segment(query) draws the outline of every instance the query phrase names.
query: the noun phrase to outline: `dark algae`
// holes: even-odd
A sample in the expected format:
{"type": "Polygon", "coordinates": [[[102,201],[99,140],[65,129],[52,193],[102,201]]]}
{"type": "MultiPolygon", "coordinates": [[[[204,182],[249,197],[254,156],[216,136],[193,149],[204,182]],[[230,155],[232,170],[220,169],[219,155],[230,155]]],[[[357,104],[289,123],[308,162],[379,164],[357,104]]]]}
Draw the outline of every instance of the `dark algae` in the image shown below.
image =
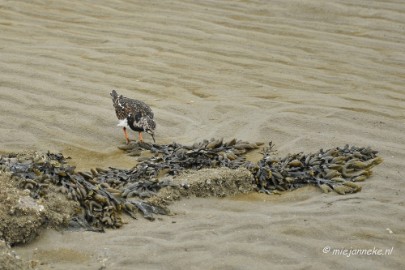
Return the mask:
{"type": "Polygon", "coordinates": [[[263,192],[269,194],[292,190],[308,185],[318,186],[323,192],[334,191],[339,194],[346,194],[360,191],[361,187],[358,182],[363,181],[371,175],[371,169],[382,162],[376,151],[369,148],[352,146],[337,147],[308,154],[300,153],[278,157],[271,141],[266,147],[263,143],[252,143],[234,139],[227,141],[220,139],[211,139],[188,145],[174,143],[161,145],[142,142],[133,142],[119,147],[122,151],[138,159],[135,166],[131,169],[99,168],[77,172],[74,166],[69,165],[68,160],[62,154],[44,153],[7,154],[0,157],[0,170],[9,174],[21,190],[26,190],[35,201],[48,197],[50,191],[61,193],[69,200],[77,202],[80,206],[70,220],[70,228],[81,228],[101,232],[106,228],[118,228],[123,225],[122,212],[136,219],[139,213],[149,220],[154,220],[156,214],[161,215],[171,214],[168,208],[169,202],[174,199],[191,195],[200,196],[223,196],[254,191],[263,192]],[[245,154],[253,150],[262,152],[262,158],[257,162],[248,161],[245,154]],[[196,176],[197,171],[204,172],[204,177],[198,182],[196,176]]]}

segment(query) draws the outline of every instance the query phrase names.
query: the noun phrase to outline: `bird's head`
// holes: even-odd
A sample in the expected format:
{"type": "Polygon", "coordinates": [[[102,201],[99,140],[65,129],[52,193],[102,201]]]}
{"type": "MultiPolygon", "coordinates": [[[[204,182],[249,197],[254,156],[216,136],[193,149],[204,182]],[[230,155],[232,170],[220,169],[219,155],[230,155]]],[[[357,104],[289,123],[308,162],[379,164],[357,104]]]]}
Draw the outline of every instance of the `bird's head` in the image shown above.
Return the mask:
{"type": "Polygon", "coordinates": [[[152,138],[155,144],[154,131],[156,127],[156,124],[154,120],[148,117],[145,117],[147,118],[143,118],[146,119],[147,123],[147,125],[145,125],[145,132],[151,135],[152,138]]]}

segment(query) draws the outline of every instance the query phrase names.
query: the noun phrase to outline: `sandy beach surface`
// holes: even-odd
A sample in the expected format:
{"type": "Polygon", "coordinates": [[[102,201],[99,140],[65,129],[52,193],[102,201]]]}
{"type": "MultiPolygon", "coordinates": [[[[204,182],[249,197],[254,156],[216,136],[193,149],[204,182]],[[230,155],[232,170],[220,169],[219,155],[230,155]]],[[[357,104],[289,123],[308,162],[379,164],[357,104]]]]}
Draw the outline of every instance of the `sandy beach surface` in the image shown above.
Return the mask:
{"type": "MultiPolygon", "coordinates": [[[[156,138],[159,143],[178,142],[187,145],[210,137],[254,141],[273,142],[281,155],[298,152],[310,152],[346,144],[369,146],[378,151],[385,162],[375,168],[373,176],[363,183],[361,192],[349,195],[325,194],[313,186],[275,196],[252,193],[231,198],[193,198],[179,201],[170,207],[177,215],[164,216],[153,222],[141,218],[134,221],[129,218],[123,228],[102,233],[47,230],[31,243],[14,248],[23,259],[37,262],[36,269],[403,269],[405,248],[404,168],[405,158],[405,3],[398,1],[322,1],[318,0],[276,1],[105,1],[0,1],[0,152],[34,150],[63,152],[80,169],[107,167],[131,168],[136,161],[116,148],[125,141],[117,122],[109,94],[112,88],[126,96],[143,100],[154,109],[157,125],[156,138]],[[368,255],[354,254],[357,249],[374,251],[368,255]],[[376,254],[381,248],[383,255],[376,254]]],[[[138,134],[131,131],[130,135],[134,140],[138,134]]]]}

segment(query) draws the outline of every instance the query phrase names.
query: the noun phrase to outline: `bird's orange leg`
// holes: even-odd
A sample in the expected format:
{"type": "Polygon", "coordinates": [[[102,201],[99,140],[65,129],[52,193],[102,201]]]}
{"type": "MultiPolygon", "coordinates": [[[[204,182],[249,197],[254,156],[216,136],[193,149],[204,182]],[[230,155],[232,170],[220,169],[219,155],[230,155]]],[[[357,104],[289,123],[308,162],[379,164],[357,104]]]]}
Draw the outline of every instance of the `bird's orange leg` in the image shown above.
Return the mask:
{"type": "Polygon", "coordinates": [[[126,127],[123,127],[124,135],[127,143],[128,145],[130,141],[126,130],[126,127]]]}
{"type": "Polygon", "coordinates": [[[139,132],[139,141],[142,142],[143,142],[143,139],[142,134],[143,133],[139,132]]]}

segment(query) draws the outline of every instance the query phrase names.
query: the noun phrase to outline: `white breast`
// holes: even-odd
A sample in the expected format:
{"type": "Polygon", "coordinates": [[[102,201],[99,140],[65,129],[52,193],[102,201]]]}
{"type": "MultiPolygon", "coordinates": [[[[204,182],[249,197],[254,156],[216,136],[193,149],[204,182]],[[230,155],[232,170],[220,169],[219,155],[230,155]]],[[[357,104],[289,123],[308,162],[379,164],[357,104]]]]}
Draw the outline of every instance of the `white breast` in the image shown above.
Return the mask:
{"type": "Polygon", "coordinates": [[[119,120],[119,123],[116,125],[119,127],[123,127],[130,128],[128,124],[127,119],[122,119],[124,120],[119,120]]]}

